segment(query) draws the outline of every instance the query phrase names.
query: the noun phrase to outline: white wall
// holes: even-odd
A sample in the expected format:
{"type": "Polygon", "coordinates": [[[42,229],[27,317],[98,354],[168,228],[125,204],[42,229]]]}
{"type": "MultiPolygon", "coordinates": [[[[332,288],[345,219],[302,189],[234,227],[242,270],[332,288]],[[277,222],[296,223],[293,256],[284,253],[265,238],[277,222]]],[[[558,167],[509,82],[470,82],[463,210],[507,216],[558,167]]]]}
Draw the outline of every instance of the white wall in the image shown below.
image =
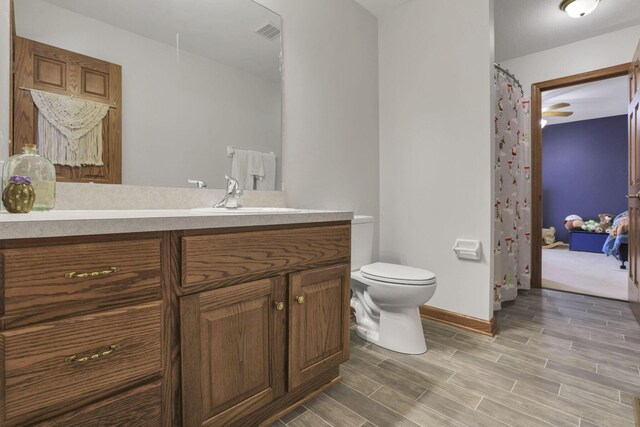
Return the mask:
{"type": "Polygon", "coordinates": [[[491,113],[493,56],[492,35],[493,21],[491,0],[414,0],[384,14],[379,20],[381,196],[380,259],[429,269],[437,275],[438,287],[429,305],[487,320],[492,317],[490,264],[491,250],[491,113]],[[480,239],[484,249],[484,257],[480,262],[459,261],[451,250],[456,238],[480,239]]]}
{"type": "Polygon", "coordinates": [[[10,75],[10,18],[9,1],[2,1],[0,4],[0,162],[7,160],[9,153],[9,105],[10,75]]]}
{"type": "Polygon", "coordinates": [[[509,69],[520,81],[526,95],[530,96],[531,84],[599,69],[630,62],[640,39],[640,25],[632,27],[551,49],[516,58],[501,62],[502,66],[509,69]]]}
{"type": "Polygon", "coordinates": [[[285,116],[284,129],[284,180],[288,205],[309,208],[341,208],[378,217],[379,207],[378,74],[377,20],[353,0],[259,0],[259,2],[282,16],[283,25],[285,70],[284,95],[285,116]]]}
{"type": "MultiPolygon", "coordinates": [[[[349,209],[361,214],[379,215],[378,65],[377,19],[352,0],[259,0],[264,5],[283,16],[284,53],[285,59],[283,150],[283,181],[286,187],[288,205],[306,208],[349,209]]],[[[4,6],[9,0],[0,0],[4,6]]]]}
{"type": "Polygon", "coordinates": [[[215,188],[222,188],[225,182],[224,175],[230,173],[231,159],[226,157],[226,145],[266,152],[276,152],[279,172],[281,168],[281,83],[265,80],[202,57],[182,51],[177,64],[175,47],[146,38],[39,0],[21,0],[15,2],[17,35],[122,65],[123,71],[123,184],[185,187],[187,178],[202,179],[215,188]]]}

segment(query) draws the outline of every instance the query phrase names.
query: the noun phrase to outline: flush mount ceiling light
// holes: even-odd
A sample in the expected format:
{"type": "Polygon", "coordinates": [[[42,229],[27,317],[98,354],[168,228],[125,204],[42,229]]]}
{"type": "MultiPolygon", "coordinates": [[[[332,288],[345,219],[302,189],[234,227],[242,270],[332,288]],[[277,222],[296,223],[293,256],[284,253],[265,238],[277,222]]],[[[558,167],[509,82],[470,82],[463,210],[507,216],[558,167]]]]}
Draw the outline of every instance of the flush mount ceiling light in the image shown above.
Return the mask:
{"type": "Polygon", "coordinates": [[[570,17],[575,18],[580,18],[589,14],[595,10],[598,5],[600,0],[563,0],[560,5],[560,9],[567,13],[570,17]]]}

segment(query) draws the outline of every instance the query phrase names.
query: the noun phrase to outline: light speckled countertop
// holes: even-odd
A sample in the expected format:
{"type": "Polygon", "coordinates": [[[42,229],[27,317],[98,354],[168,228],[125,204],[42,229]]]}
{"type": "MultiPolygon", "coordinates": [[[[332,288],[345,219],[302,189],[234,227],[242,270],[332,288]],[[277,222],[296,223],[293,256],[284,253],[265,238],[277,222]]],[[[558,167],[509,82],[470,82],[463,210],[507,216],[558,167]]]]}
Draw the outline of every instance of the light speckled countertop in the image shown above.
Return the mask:
{"type": "Polygon", "coordinates": [[[340,211],[298,210],[294,212],[266,212],[256,213],[246,212],[210,213],[196,212],[186,209],[167,209],[165,210],[55,210],[47,212],[33,212],[26,214],[11,214],[0,211],[0,239],[13,239],[124,233],[215,228],[256,226],[341,221],[349,221],[354,217],[352,212],[340,211]]]}

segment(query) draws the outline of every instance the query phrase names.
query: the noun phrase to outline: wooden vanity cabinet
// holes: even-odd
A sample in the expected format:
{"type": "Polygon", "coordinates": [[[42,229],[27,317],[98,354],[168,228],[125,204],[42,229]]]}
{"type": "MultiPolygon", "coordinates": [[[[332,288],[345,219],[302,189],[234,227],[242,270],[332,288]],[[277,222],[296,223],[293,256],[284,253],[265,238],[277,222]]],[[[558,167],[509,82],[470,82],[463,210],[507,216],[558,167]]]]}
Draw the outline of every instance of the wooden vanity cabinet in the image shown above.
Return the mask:
{"type": "Polygon", "coordinates": [[[230,234],[183,236],[183,277],[186,288],[209,285],[214,289],[180,297],[183,423],[185,427],[204,426],[257,425],[269,418],[269,414],[277,413],[302,400],[318,388],[318,381],[328,375],[330,381],[336,379],[338,365],[349,358],[349,279],[350,229],[348,225],[300,228],[279,231],[237,233],[234,240],[230,234]],[[257,274],[272,275],[279,273],[277,267],[289,272],[246,283],[220,285],[230,277],[243,279],[253,277],[257,274]],[[192,250],[199,262],[189,257],[192,250]]]}
{"type": "Polygon", "coordinates": [[[349,357],[349,294],[350,222],[330,223],[39,239],[0,240],[0,426],[134,426],[138,427],[251,426],[267,424],[339,380],[339,364],[349,357]]]}

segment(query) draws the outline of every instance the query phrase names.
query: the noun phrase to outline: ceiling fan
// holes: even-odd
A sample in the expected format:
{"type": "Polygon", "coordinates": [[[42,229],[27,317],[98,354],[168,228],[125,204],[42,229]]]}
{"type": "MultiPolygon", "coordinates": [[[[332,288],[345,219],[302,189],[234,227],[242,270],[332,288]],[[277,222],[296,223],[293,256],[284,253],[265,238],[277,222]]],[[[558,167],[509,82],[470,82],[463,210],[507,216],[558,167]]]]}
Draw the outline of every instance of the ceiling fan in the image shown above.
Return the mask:
{"type": "Polygon", "coordinates": [[[542,109],[542,117],[569,117],[575,113],[572,111],[554,111],[571,106],[571,104],[567,103],[557,103],[542,109]]]}

